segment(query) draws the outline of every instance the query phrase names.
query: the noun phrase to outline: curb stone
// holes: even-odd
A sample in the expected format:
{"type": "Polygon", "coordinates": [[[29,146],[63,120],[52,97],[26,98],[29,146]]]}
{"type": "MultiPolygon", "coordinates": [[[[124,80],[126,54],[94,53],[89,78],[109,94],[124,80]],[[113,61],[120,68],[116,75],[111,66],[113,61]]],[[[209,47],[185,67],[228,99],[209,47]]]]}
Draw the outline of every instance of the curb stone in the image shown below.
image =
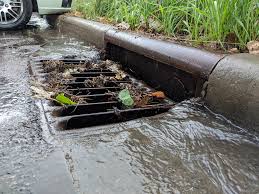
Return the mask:
{"type": "Polygon", "coordinates": [[[208,84],[207,95],[205,99],[207,104],[212,110],[222,114],[233,121],[243,126],[253,128],[259,129],[259,56],[247,54],[237,54],[228,56],[221,60],[213,71],[209,78],[208,84]]]}

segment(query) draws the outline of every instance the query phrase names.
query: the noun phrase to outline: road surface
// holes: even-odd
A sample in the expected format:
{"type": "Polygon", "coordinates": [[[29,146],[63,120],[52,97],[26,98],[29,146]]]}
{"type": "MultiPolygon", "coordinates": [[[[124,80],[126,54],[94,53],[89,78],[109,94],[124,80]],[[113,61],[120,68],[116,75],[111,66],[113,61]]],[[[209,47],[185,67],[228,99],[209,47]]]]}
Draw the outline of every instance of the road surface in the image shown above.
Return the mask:
{"type": "Polygon", "coordinates": [[[57,58],[67,54],[79,55],[94,59],[100,58],[98,50],[71,37],[64,36],[53,30],[48,29],[44,21],[34,18],[33,26],[23,31],[9,32],[0,32],[0,193],[6,194],[15,193],[55,194],[59,193],[66,194],[78,193],[87,194],[177,193],[259,193],[259,135],[247,129],[243,129],[233,125],[222,117],[214,114],[201,104],[193,100],[180,103],[168,113],[150,118],[146,118],[114,125],[60,132],[49,130],[40,101],[32,97],[30,86],[31,79],[28,68],[28,62],[31,58],[47,56],[57,58]]]}

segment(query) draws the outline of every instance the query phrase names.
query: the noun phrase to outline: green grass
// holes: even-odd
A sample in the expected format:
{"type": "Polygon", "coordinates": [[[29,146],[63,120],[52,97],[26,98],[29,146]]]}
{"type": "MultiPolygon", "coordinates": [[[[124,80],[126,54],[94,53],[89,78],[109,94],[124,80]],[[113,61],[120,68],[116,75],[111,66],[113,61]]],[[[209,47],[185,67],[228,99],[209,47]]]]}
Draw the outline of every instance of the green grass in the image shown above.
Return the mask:
{"type": "Polygon", "coordinates": [[[258,0],[75,0],[73,7],[77,11],[81,12],[86,18],[95,19],[98,17],[105,17],[114,21],[115,22],[125,22],[129,24],[132,29],[143,28],[147,30],[151,28],[154,21],[160,25],[155,30],[168,36],[179,37],[183,36],[190,40],[198,42],[207,42],[214,41],[223,45],[224,42],[233,43],[237,43],[241,48],[245,48],[247,42],[259,39],[259,4],[258,0]]]}

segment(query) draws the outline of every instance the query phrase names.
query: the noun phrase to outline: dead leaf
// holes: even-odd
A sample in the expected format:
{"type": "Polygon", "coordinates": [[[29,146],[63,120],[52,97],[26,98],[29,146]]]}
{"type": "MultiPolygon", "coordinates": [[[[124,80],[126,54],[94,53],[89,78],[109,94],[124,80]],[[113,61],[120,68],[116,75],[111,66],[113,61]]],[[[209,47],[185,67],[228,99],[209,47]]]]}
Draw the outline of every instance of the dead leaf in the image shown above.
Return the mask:
{"type": "Polygon", "coordinates": [[[126,78],[127,76],[124,72],[120,71],[116,74],[116,78],[115,76],[116,80],[122,80],[126,78]]]}
{"type": "Polygon", "coordinates": [[[148,104],[150,100],[150,96],[146,95],[145,96],[141,97],[143,96],[135,97],[135,106],[138,107],[145,107],[147,104],[148,106],[148,104]]]}
{"type": "Polygon", "coordinates": [[[233,48],[228,51],[231,53],[240,53],[240,52],[237,48],[233,48]]]}
{"type": "Polygon", "coordinates": [[[31,89],[34,95],[32,95],[36,98],[43,99],[52,99],[52,95],[54,95],[54,93],[52,92],[45,91],[43,88],[39,87],[31,86],[31,89]]]}
{"type": "Polygon", "coordinates": [[[120,23],[116,25],[115,25],[118,29],[123,30],[127,30],[131,27],[130,26],[128,23],[124,22],[123,22],[121,23],[120,23]]]}
{"type": "Polygon", "coordinates": [[[247,43],[247,47],[249,51],[250,55],[251,54],[259,55],[259,41],[251,41],[247,43]]]}
{"type": "Polygon", "coordinates": [[[167,98],[166,97],[164,93],[165,92],[159,91],[155,92],[154,92],[150,95],[153,97],[161,99],[167,98]]]}

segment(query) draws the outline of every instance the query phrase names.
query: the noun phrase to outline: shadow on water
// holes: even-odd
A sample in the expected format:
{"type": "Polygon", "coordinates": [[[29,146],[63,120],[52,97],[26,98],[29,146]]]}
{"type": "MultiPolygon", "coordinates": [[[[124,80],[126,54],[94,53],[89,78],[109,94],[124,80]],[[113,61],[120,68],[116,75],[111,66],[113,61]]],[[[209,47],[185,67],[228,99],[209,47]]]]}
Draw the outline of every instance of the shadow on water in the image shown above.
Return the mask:
{"type": "MultiPolygon", "coordinates": [[[[96,49],[73,38],[64,36],[46,27],[47,28],[31,28],[18,32],[0,32],[0,123],[1,127],[0,136],[0,191],[7,193],[30,193],[34,191],[38,193],[39,186],[34,186],[40,172],[37,165],[44,161],[49,173],[43,173],[49,180],[53,179],[51,172],[57,171],[59,167],[51,165],[54,161],[62,160],[71,177],[71,181],[77,193],[207,193],[259,193],[259,143],[258,134],[252,132],[233,125],[222,117],[212,113],[196,100],[192,100],[181,103],[167,113],[155,117],[142,119],[114,125],[70,131],[60,132],[54,135],[58,143],[52,143],[44,134],[39,108],[35,104],[35,100],[31,98],[27,60],[31,57],[46,57],[59,58],[64,55],[79,55],[96,61],[99,57],[99,53],[96,49]],[[45,160],[50,154],[60,149],[65,153],[61,157],[45,160]]],[[[48,193],[52,188],[46,186],[44,192],[48,193]]],[[[40,23],[46,21],[35,19],[37,24],[44,25],[40,23]]]]}

